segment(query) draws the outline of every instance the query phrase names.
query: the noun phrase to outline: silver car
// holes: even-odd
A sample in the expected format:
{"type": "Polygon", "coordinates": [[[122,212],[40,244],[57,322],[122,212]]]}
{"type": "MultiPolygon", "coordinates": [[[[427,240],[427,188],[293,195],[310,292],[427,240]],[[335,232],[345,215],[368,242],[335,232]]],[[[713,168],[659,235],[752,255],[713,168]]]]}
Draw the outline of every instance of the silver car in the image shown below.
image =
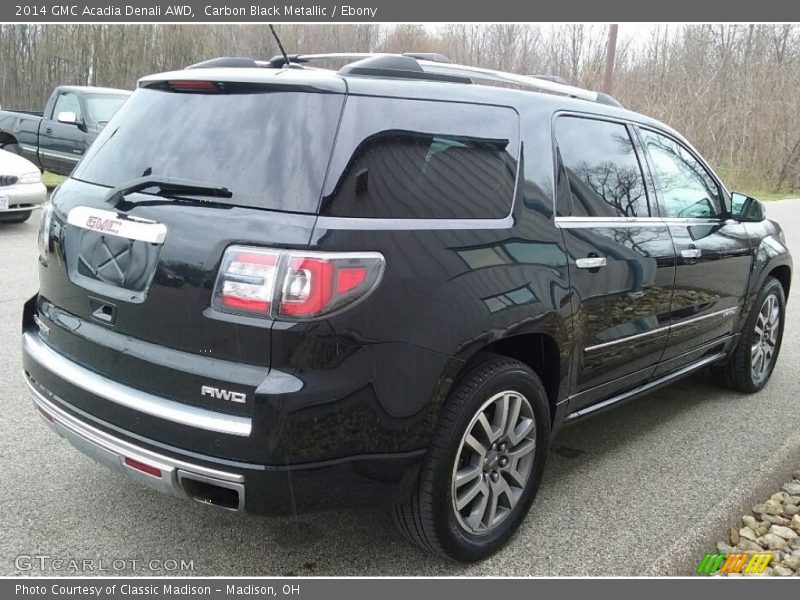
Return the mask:
{"type": "Polygon", "coordinates": [[[0,224],[7,223],[21,223],[27,220],[31,215],[33,210],[46,201],[47,197],[47,190],[42,180],[39,168],[28,160],[16,154],[0,150],[0,224]]]}

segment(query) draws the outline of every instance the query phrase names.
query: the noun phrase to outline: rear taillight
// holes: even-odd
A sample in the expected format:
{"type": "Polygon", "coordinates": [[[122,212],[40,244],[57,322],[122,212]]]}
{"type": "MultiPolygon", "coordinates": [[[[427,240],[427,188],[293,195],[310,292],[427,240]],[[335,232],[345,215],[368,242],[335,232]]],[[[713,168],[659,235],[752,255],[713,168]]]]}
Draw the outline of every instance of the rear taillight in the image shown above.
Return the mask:
{"type": "Polygon", "coordinates": [[[252,247],[232,246],[226,250],[214,289],[212,307],[224,312],[286,320],[310,320],[330,315],[363,300],[379,284],[386,262],[381,254],[372,252],[356,253],[334,253],[270,250],[252,247]]]}

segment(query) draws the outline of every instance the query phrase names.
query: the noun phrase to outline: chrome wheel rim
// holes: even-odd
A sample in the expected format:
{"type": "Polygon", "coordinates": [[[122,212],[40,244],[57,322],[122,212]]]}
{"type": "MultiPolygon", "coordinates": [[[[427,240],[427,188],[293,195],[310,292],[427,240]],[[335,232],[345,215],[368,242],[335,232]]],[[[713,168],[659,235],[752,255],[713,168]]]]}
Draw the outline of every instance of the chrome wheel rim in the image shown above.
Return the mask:
{"type": "Polygon", "coordinates": [[[760,309],[756,320],[751,348],[751,370],[754,383],[761,383],[769,374],[777,351],[778,337],[780,326],[780,307],[777,297],[772,294],[766,297],[760,309]]]}
{"type": "Polygon", "coordinates": [[[451,496],[453,509],[459,525],[469,533],[479,535],[488,533],[498,526],[513,510],[519,501],[527,485],[531,473],[536,445],[536,426],[533,410],[527,398],[519,392],[508,390],[492,396],[477,412],[466,429],[456,455],[452,472],[451,496]]]}

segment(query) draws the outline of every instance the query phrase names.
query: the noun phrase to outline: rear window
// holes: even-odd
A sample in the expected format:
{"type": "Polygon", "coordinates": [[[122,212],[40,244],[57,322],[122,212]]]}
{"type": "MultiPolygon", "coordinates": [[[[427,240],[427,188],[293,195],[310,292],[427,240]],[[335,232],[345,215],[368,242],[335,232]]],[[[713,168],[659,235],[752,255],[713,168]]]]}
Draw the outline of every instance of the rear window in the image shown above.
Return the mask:
{"type": "Polygon", "coordinates": [[[350,97],[345,110],[320,212],[325,215],[341,217],[416,219],[458,219],[501,218],[510,214],[515,186],[519,141],[518,114],[511,108],[444,102],[364,97],[350,97]]]}
{"type": "Polygon", "coordinates": [[[126,95],[88,94],[85,98],[85,102],[90,119],[96,123],[101,124],[106,124],[129,97],[126,95]]]}
{"type": "Polygon", "coordinates": [[[295,212],[316,213],[344,96],[334,94],[262,90],[239,93],[188,93],[146,89],[139,89],[122,106],[91,147],[71,176],[77,179],[111,188],[146,175],[173,177],[226,187],[233,193],[233,197],[222,201],[238,205],[295,212]]]}

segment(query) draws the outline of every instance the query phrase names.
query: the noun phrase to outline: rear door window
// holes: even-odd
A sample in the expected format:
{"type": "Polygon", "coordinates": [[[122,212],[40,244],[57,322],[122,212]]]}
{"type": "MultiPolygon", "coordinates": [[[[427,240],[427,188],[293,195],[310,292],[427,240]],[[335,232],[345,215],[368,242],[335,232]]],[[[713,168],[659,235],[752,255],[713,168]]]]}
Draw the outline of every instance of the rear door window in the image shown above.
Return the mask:
{"type": "Polygon", "coordinates": [[[506,217],[511,211],[516,180],[519,140],[519,120],[516,112],[509,108],[458,103],[364,97],[350,97],[347,102],[321,207],[321,214],[340,217],[415,219],[473,219],[506,217]]]}
{"type": "Polygon", "coordinates": [[[571,200],[571,216],[608,217],[643,217],[656,216],[651,209],[638,156],[627,127],[621,123],[581,117],[561,116],[555,121],[555,134],[561,163],[560,170],[565,171],[571,200]]]}

